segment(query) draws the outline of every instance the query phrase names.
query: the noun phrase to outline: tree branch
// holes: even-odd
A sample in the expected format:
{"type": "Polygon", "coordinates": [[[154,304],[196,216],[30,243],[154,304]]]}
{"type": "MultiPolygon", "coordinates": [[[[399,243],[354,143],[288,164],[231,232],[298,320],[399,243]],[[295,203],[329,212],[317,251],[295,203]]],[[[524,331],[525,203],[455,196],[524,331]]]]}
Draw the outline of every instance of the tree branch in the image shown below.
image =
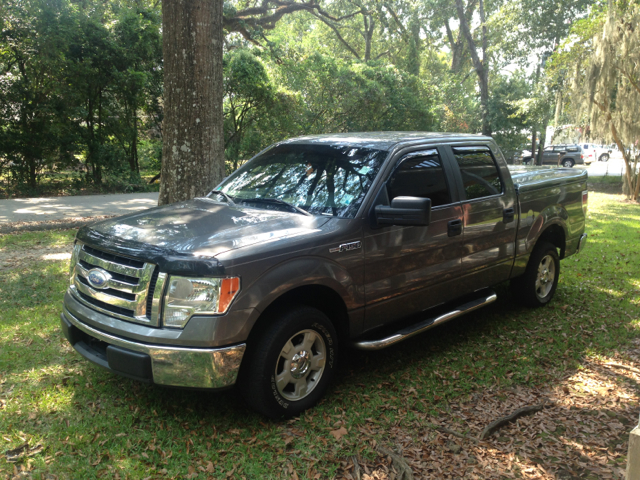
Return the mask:
{"type": "Polygon", "coordinates": [[[407,34],[407,32],[404,26],[398,17],[395,11],[390,7],[388,3],[385,3],[384,6],[389,12],[395,21],[398,26],[398,28],[405,43],[408,43],[407,34]]]}
{"type": "Polygon", "coordinates": [[[627,78],[635,89],[640,93],[640,85],[638,85],[638,83],[634,81],[630,74],[625,70],[620,68],[621,67],[616,66],[615,68],[620,71],[623,75],[627,77],[627,78]]]}
{"type": "Polygon", "coordinates": [[[320,20],[332,29],[342,44],[359,60],[361,60],[361,58],[354,48],[352,48],[346,40],[342,36],[337,28],[330,22],[321,16],[313,12],[309,13],[320,20]]]}
{"type": "Polygon", "coordinates": [[[277,21],[287,14],[299,11],[317,12],[321,16],[334,21],[339,21],[350,17],[360,12],[357,12],[340,17],[335,17],[323,10],[315,0],[300,3],[275,0],[264,0],[260,6],[248,8],[237,12],[234,17],[223,17],[223,27],[229,32],[238,32],[242,33],[241,29],[247,30],[247,26],[255,28],[261,28],[269,30],[274,28],[277,21]]]}

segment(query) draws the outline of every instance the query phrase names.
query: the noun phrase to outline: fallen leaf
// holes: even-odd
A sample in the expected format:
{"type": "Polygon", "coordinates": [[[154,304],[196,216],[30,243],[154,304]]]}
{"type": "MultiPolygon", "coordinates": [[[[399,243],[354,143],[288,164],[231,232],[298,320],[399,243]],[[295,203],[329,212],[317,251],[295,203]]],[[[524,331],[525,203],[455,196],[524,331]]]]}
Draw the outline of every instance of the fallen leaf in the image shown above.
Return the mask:
{"type": "Polygon", "coordinates": [[[347,429],[343,426],[339,428],[340,429],[330,431],[330,433],[336,440],[340,440],[342,437],[348,433],[347,429]]]}

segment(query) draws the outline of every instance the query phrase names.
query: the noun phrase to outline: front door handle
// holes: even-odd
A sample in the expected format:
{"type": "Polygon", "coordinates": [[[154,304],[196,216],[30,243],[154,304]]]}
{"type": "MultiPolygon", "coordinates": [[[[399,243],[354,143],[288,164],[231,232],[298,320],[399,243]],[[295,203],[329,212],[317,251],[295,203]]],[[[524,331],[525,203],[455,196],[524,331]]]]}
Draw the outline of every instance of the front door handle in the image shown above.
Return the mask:
{"type": "Polygon", "coordinates": [[[448,222],[448,236],[451,237],[459,235],[462,233],[462,220],[460,219],[455,219],[457,220],[452,220],[448,222]]]}
{"type": "Polygon", "coordinates": [[[513,208],[505,208],[503,212],[503,223],[509,223],[513,221],[515,216],[515,209],[513,208]]]}

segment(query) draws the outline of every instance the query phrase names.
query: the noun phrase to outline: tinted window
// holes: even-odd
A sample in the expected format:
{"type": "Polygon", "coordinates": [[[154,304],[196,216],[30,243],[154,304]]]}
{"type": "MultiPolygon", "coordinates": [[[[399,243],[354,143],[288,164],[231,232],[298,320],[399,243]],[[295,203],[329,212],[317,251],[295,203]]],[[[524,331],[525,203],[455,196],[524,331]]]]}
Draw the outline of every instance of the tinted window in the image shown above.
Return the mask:
{"type": "Polygon", "coordinates": [[[503,187],[495,161],[488,148],[466,147],[460,148],[452,148],[461,172],[465,193],[468,200],[499,194],[503,193],[503,187]]]}
{"type": "MultiPolygon", "coordinates": [[[[217,189],[232,197],[234,201],[257,206],[261,208],[282,209],[280,205],[261,202],[252,202],[253,199],[273,199],[285,201],[311,213],[353,218],[378,172],[388,153],[384,151],[356,146],[342,145],[306,144],[283,144],[274,147],[248,162],[224,181],[217,189]]],[[[210,196],[217,196],[213,191],[210,196]]]]}
{"type": "Polygon", "coordinates": [[[410,196],[426,198],[430,198],[433,206],[445,205],[451,203],[451,200],[440,158],[436,149],[423,152],[415,156],[412,155],[402,160],[390,179],[388,183],[388,191],[390,200],[398,196],[410,196]]]}

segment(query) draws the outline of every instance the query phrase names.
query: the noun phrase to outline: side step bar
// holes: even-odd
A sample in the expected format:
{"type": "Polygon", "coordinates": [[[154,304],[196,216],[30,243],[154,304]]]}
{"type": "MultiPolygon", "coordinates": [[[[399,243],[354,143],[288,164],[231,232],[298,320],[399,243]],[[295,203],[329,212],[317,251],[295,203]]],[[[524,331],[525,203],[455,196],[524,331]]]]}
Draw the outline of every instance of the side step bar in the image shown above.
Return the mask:
{"type": "Polygon", "coordinates": [[[358,341],[353,343],[354,347],[361,350],[379,350],[390,346],[455,318],[494,302],[497,298],[496,292],[491,291],[485,296],[468,302],[461,305],[456,309],[436,317],[430,318],[405,328],[390,336],[377,340],[372,340],[358,341]]]}

